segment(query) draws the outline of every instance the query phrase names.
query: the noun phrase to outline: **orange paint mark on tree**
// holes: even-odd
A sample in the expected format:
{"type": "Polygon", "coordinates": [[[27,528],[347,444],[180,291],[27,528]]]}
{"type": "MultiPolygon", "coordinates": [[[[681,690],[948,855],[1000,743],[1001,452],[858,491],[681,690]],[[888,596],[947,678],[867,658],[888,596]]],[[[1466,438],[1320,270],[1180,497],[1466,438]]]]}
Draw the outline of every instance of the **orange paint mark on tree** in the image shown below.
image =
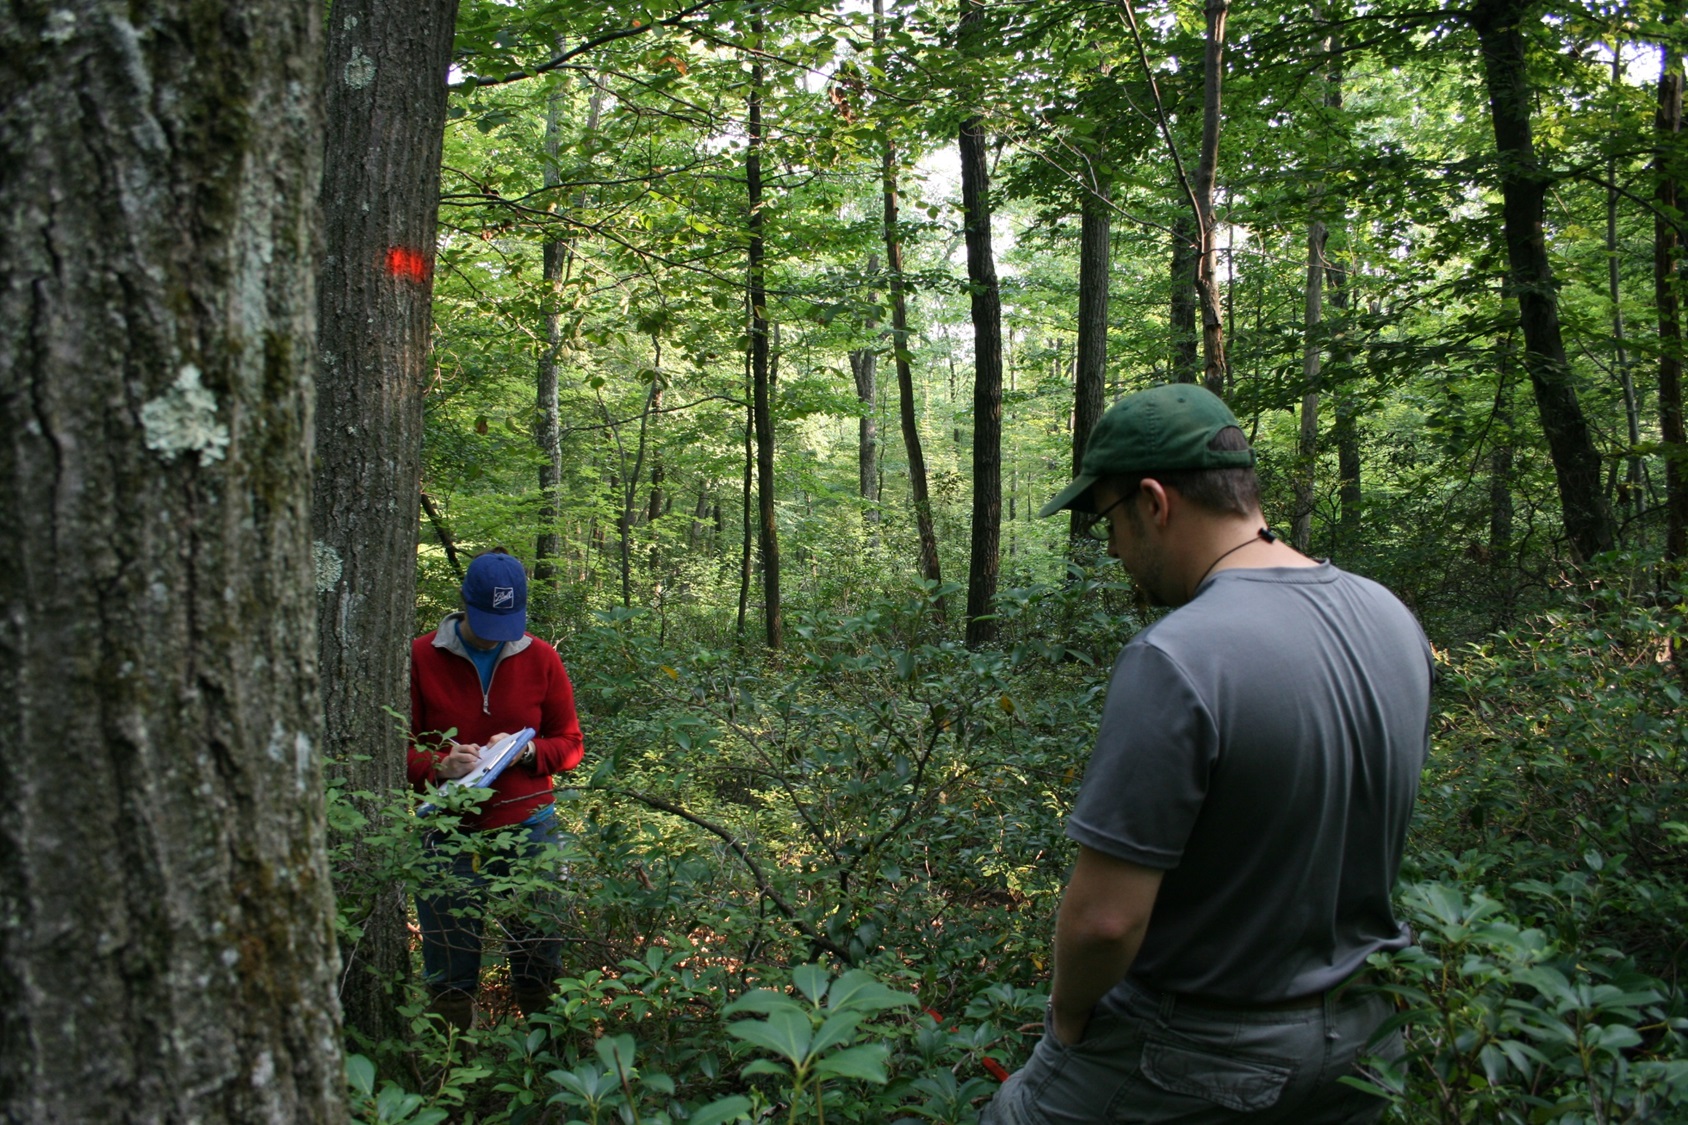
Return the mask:
{"type": "Polygon", "coordinates": [[[386,267],[389,274],[402,280],[424,282],[428,280],[430,263],[425,255],[419,251],[403,247],[391,247],[386,254],[386,267]]]}

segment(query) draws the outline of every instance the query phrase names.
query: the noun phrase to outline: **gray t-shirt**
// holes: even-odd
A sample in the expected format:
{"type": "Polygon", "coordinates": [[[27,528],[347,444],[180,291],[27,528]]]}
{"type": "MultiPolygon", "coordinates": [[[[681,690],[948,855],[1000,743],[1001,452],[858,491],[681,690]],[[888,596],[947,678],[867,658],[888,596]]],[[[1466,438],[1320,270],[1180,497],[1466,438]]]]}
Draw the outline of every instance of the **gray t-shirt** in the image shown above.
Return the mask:
{"type": "Polygon", "coordinates": [[[1108,855],[1165,872],[1147,932],[1129,976],[1156,989],[1236,1002],[1265,1003],[1322,991],[1344,980],[1375,951],[1403,948],[1411,938],[1393,914],[1390,898],[1427,748],[1433,656],[1412,613],[1380,585],[1325,564],[1309,568],[1229,569],[1214,575],[1190,602],[1132,638],[1115,664],[1097,742],[1066,832],[1071,839],[1108,855]]]}

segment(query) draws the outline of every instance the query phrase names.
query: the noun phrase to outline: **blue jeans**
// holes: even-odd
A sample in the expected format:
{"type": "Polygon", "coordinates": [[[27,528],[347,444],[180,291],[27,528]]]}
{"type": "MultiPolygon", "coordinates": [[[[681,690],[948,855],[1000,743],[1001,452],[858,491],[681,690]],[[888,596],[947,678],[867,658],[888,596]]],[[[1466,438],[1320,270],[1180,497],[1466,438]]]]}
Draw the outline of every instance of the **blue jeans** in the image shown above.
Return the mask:
{"type": "Polygon", "coordinates": [[[1220,1008],[1151,993],[1127,983],[1124,1001],[1111,994],[1096,1006],[1081,1042],[1067,1047],[1054,1038],[1047,1024],[1029,1062],[1007,1080],[981,1117],[981,1125],[1202,1125],[1244,1122],[1274,1125],[1366,1125],[1380,1117],[1386,1102],[1337,1081],[1345,1075],[1359,1075],[1356,1060],[1369,1054],[1399,1060],[1403,1050],[1398,1031],[1374,1046],[1367,1043],[1392,1010],[1388,997],[1357,987],[1336,990],[1314,1006],[1284,1010],[1220,1008]]]}
{"type": "MultiPolygon", "coordinates": [[[[466,837],[454,853],[444,847],[445,835],[432,831],[425,837],[426,865],[438,890],[417,896],[417,912],[423,940],[424,980],[433,991],[455,990],[471,994],[477,990],[482,957],[482,934],[489,901],[497,892],[495,884],[512,877],[512,860],[534,860],[556,844],[555,808],[548,804],[520,825],[466,837]],[[491,842],[500,835],[507,837],[502,845],[491,842]]],[[[553,892],[528,897],[502,924],[513,983],[547,988],[561,972],[561,941],[545,923],[545,914],[561,897],[553,892]]],[[[555,881],[557,870],[554,860],[546,877],[555,881]]]]}

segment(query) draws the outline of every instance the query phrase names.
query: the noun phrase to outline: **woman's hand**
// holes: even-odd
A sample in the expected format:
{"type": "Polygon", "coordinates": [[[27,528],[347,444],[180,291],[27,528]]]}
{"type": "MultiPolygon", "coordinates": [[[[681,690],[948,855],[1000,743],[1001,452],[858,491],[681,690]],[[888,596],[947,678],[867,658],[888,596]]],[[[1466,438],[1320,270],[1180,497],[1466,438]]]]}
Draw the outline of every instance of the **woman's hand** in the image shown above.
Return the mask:
{"type": "Polygon", "coordinates": [[[473,769],[479,762],[481,747],[475,744],[451,742],[446,756],[439,760],[435,768],[436,776],[442,779],[454,779],[462,777],[473,769]]]}

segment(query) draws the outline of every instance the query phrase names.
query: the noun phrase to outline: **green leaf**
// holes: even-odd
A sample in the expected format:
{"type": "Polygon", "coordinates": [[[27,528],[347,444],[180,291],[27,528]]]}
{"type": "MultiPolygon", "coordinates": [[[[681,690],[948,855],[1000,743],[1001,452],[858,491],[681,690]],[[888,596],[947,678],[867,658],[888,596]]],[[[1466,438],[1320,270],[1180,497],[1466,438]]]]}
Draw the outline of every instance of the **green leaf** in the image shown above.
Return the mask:
{"type": "Polygon", "coordinates": [[[749,1099],[738,1095],[733,1095],[710,1103],[693,1112],[685,1121],[685,1125],[725,1125],[748,1115],[752,1104],[749,1099]]]}
{"type": "Polygon", "coordinates": [[[636,1049],[633,1037],[629,1035],[602,1036],[595,1044],[596,1053],[611,1072],[618,1074],[627,1074],[633,1072],[636,1049]]]}
{"type": "Polygon", "coordinates": [[[808,1057],[812,1031],[807,1015],[799,1011],[776,1011],[766,1020],[742,1020],[727,1025],[730,1033],[753,1044],[774,1052],[789,1060],[795,1065],[801,1065],[808,1057]]]}
{"type": "Polygon", "coordinates": [[[772,1060],[763,1058],[754,1060],[743,1068],[741,1075],[748,1077],[763,1074],[789,1079],[792,1073],[791,1069],[777,1063],[772,1060]]]}
{"type": "Polygon", "coordinates": [[[828,990],[829,978],[825,968],[816,964],[805,964],[796,967],[793,971],[793,982],[800,992],[818,1006],[828,990]]]}
{"type": "Polygon", "coordinates": [[[841,1050],[825,1057],[815,1065],[814,1074],[818,1077],[853,1078],[883,1084],[888,1080],[884,1063],[889,1053],[889,1047],[883,1044],[868,1044],[841,1050]]]}
{"type": "Polygon", "coordinates": [[[842,975],[832,987],[829,1006],[835,1010],[848,1009],[865,1012],[915,1006],[917,1001],[911,996],[888,987],[864,970],[854,969],[842,975]]]}
{"type": "Polygon", "coordinates": [[[831,1048],[850,1039],[863,1018],[863,1014],[855,1011],[839,1011],[828,1017],[814,1036],[809,1049],[812,1054],[819,1055],[831,1048]]]}
{"type": "Polygon", "coordinates": [[[803,1014],[803,1008],[795,1001],[783,994],[766,989],[759,989],[746,994],[723,1009],[723,1014],[732,1015],[744,1012],[754,1012],[764,1014],[785,1011],[803,1014]]]}
{"type": "Polygon", "coordinates": [[[351,1087],[361,1095],[366,1098],[372,1095],[376,1074],[375,1064],[366,1057],[359,1054],[348,1055],[345,1061],[345,1068],[347,1080],[351,1087]]]}

